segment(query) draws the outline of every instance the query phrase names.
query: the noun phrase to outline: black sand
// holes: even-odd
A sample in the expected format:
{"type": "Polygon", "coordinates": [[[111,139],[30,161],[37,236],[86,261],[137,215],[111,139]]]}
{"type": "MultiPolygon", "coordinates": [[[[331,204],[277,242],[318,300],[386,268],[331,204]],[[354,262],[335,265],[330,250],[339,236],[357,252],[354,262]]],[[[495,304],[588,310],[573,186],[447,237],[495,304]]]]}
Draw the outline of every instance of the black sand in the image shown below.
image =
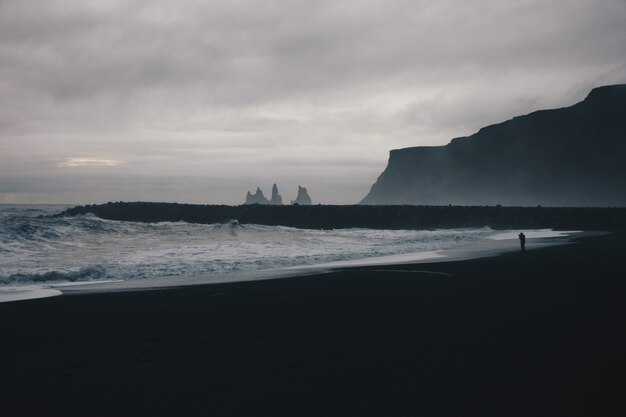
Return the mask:
{"type": "Polygon", "coordinates": [[[259,282],[202,286],[152,291],[68,296],[0,304],[0,415],[8,416],[460,416],[626,416],[626,282],[623,234],[584,238],[575,244],[476,260],[352,270],[325,275],[259,282]],[[443,271],[451,276],[416,273],[409,270],[443,271]]]}

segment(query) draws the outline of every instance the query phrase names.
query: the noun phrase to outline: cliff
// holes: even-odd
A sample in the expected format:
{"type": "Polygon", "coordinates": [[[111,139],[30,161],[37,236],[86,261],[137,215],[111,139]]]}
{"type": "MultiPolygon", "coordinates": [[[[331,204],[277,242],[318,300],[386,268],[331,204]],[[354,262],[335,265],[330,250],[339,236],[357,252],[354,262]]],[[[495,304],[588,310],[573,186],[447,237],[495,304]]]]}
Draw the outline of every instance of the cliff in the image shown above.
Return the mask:
{"type": "Polygon", "coordinates": [[[471,136],[453,139],[448,145],[435,147],[420,147],[392,150],[387,167],[360,204],[482,205],[557,206],[626,206],[626,84],[595,88],[584,101],[566,108],[539,111],[483,128],[471,136]]]}

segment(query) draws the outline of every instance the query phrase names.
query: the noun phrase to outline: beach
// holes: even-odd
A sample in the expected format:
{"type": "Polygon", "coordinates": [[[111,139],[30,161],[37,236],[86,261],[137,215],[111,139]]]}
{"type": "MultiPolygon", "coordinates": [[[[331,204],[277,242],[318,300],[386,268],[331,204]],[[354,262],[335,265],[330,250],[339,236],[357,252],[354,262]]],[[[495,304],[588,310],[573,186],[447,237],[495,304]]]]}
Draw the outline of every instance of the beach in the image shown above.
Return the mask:
{"type": "Polygon", "coordinates": [[[1,304],[0,411],[9,416],[166,416],[177,415],[248,416],[622,416],[626,411],[623,398],[626,370],[626,285],[623,263],[624,232],[574,239],[574,243],[477,259],[347,268],[329,273],[271,280],[123,292],[83,293],[1,304]]]}

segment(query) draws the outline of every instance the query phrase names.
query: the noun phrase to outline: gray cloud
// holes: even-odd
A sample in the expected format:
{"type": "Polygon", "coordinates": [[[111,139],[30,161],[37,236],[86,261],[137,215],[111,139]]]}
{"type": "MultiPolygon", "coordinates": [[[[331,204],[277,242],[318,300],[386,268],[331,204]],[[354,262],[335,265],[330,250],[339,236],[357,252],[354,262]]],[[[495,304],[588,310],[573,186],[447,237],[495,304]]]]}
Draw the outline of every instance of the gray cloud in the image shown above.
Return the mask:
{"type": "MultiPolygon", "coordinates": [[[[484,125],[538,109],[573,104],[596,85],[626,82],[626,3],[619,0],[601,0],[435,1],[274,1],[256,4],[246,1],[55,1],[5,0],[0,5],[0,183],[10,175],[24,185],[39,178],[52,178],[83,190],[65,171],[77,168],[95,176],[107,199],[126,194],[112,180],[120,175],[163,183],[164,176],[188,177],[187,184],[230,181],[223,195],[214,194],[206,201],[237,203],[250,185],[248,177],[265,182],[307,182],[308,187],[326,187],[318,199],[325,202],[357,202],[384,167],[389,148],[444,143],[454,136],[469,135],[484,125]],[[116,166],[64,166],[62,162],[72,159],[120,161],[116,166]]],[[[146,187],[145,198],[164,200],[181,197],[177,187],[146,187]]],[[[85,200],[90,194],[77,190],[74,199],[85,200]]],[[[197,200],[190,188],[188,200],[197,200]]]]}

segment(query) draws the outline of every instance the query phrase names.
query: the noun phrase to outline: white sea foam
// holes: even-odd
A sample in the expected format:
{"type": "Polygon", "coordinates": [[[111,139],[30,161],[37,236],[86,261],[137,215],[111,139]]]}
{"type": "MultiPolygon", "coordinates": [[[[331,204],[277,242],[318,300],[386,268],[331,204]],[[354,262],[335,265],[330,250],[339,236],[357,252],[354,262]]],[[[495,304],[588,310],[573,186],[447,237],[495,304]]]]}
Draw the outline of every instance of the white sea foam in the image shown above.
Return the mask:
{"type": "MultiPolygon", "coordinates": [[[[334,265],[360,263],[384,263],[386,259],[401,259],[403,255],[415,260],[422,256],[441,256],[439,251],[464,247],[473,243],[490,239],[516,238],[518,232],[495,232],[489,228],[442,230],[384,230],[362,229],[313,230],[274,226],[222,224],[189,224],[184,222],[140,223],[103,220],[91,215],[72,217],[48,217],[44,215],[62,211],[62,207],[38,206],[0,206],[0,292],[19,285],[39,284],[50,288],[54,283],[114,280],[130,280],[187,277],[315,265],[334,265]]],[[[553,231],[524,231],[528,238],[539,236],[555,236],[553,231]]]]}
{"type": "Polygon", "coordinates": [[[493,235],[489,239],[498,240],[518,239],[518,234],[523,231],[527,239],[548,238],[563,237],[571,235],[575,233],[580,233],[580,231],[557,231],[550,229],[534,229],[536,230],[513,231],[497,232],[493,235]]]}
{"type": "Polygon", "coordinates": [[[0,286],[0,303],[3,302],[17,301],[50,297],[60,295],[61,291],[36,285],[24,285],[20,286],[0,286]]]}

